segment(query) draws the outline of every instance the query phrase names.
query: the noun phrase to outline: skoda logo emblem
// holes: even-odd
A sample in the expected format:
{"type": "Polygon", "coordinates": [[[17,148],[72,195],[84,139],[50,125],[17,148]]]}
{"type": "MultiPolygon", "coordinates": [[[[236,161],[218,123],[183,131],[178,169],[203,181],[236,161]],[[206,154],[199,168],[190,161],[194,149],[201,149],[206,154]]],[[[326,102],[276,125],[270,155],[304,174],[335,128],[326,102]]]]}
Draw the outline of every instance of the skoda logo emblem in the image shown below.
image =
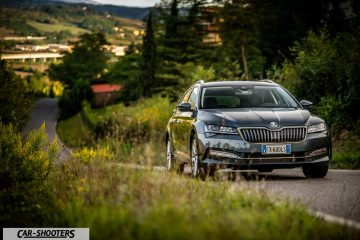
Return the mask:
{"type": "Polygon", "coordinates": [[[270,122],[270,128],[278,128],[278,123],[276,122],[270,122]]]}

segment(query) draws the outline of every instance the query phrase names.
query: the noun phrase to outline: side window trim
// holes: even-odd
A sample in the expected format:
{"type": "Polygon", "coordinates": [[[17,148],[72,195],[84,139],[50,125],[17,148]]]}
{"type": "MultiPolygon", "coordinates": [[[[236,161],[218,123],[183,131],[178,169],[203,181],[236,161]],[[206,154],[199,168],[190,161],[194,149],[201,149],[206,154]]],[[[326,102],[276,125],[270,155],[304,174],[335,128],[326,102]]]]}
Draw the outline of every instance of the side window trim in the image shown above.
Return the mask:
{"type": "Polygon", "coordinates": [[[196,94],[196,98],[194,102],[194,106],[191,107],[198,108],[199,92],[199,87],[196,86],[192,88],[191,93],[188,98],[188,102],[187,100],[188,103],[190,99],[195,90],[196,90],[198,91],[194,94],[196,94]]]}
{"type": "Polygon", "coordinates": [[[193,88],[191,88],[187,90],[184,95],[180,103],[184,103],[188,102],[190,96],[192,92],[193,88]]]}

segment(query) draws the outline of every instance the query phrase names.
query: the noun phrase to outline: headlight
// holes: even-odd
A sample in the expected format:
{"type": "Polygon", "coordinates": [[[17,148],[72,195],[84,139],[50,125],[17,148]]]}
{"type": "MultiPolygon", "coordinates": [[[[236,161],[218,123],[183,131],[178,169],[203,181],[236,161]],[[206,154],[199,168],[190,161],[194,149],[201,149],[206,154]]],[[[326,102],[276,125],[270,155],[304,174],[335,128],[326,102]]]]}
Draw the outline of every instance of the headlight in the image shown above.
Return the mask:
{"type": "Polygon", "coordinates": [[[308,125],[307,132],[308,133],[322,132],[327,130],[326,124],[324,123],[318,123],[320,124],[317,124],[309,126],[308,125]]]}
{"type": "Polygon", "coordinates": [[[213,136],[217,134],[238,134],[237,129],[238,128],[224,126],[212,125],[205,125],[204,132],[205,130],[205,136],[208,137],[213,136]]]}

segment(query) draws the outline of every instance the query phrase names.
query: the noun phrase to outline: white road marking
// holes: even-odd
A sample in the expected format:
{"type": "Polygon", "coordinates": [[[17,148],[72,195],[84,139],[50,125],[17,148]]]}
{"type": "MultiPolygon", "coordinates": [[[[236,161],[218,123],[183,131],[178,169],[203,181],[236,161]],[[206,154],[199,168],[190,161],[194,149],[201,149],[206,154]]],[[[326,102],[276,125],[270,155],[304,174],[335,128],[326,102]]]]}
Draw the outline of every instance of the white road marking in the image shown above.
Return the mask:
{"type": "Polygon", "coordinates": [[[355,173],[360,172],[360,170],[355,170],[341,169],[329,169],[329,172],[351,172],[355,173]]]}
{"type": "Polygon", "coordinates": [[[308,210],[308,212],[312,215],[325,220],[325,221],[334,223],[345,226],[354,228],[358,230],[360,230],[360,223],[347,219],[331,215],[316,211],[308,210]]]}

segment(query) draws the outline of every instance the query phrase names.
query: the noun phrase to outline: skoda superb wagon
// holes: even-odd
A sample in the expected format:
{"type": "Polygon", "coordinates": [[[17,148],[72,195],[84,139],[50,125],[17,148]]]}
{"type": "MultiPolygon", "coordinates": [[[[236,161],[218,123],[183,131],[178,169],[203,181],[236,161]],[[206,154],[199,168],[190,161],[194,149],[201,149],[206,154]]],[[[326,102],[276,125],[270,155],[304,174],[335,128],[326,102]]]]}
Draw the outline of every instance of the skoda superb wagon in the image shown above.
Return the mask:
{"type": "Polygon", "coordinates": [[[256,169],[260,172],[270,172],[274,169],[302,167],[303,172],[306,177],[321,178],[326,176],[331,156],[331,143],[329,130],[324,120],[312,114],[308,109],[313,104],[305,99],[299,102],[283,87],[269,80],[259,81],[240,81],[212,82],[206,83],[199,81],[186,91],[181,101],[174,110],[166,128],[167,169],[183,172],[185,164],[190,164],[192,176],[203,178],[214,173],[218,169],[225,169],[241,170],[256,169]]]}

